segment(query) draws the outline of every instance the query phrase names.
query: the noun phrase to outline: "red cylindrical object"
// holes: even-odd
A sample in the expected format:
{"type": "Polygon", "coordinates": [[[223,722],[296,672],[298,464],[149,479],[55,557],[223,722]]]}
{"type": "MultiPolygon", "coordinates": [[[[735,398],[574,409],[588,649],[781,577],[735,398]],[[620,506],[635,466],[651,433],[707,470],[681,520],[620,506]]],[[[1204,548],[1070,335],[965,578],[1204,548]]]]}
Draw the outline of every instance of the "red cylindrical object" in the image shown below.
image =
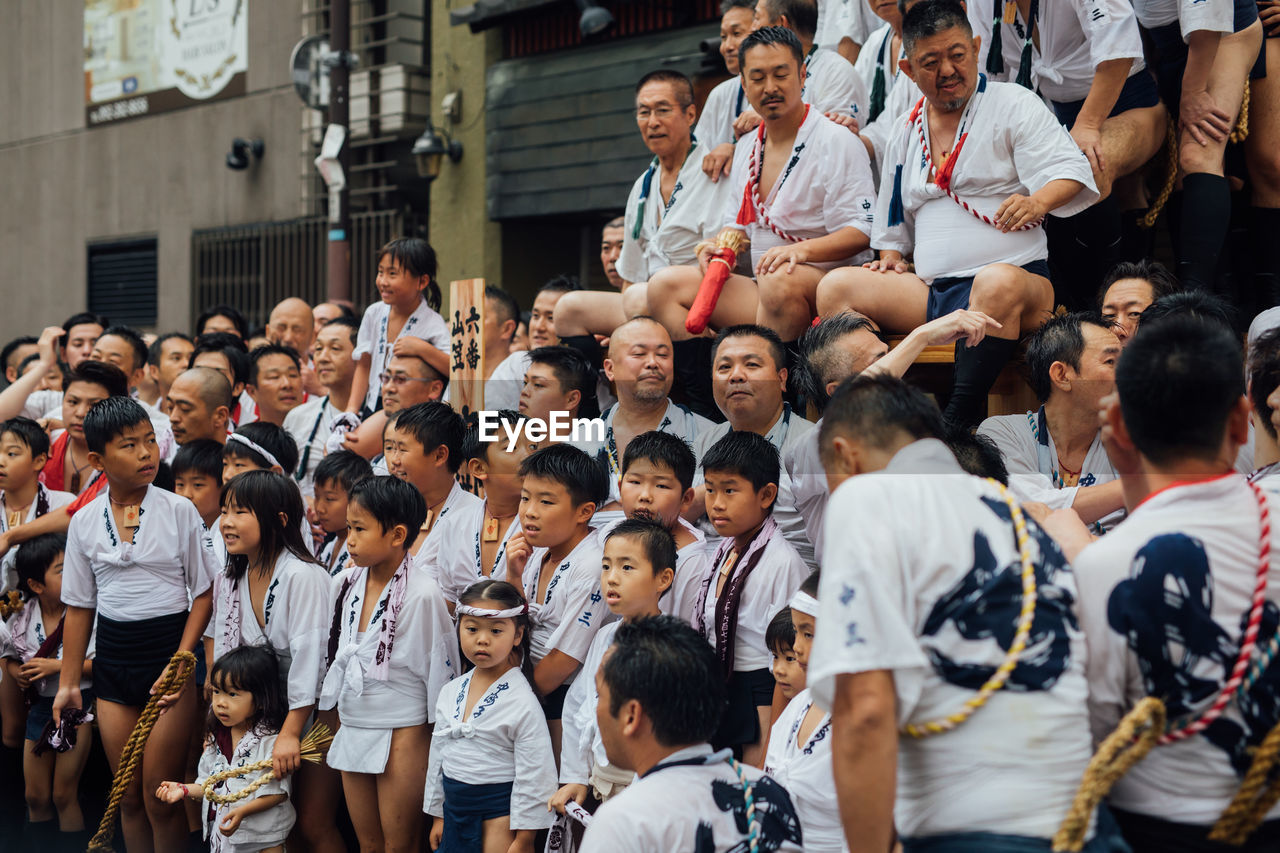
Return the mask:
{"type": "Polygon", "coordinates": [[[686,329],[690,334],[699,335],[706,329],[724,285],[736,265],[736,251],[727,247],[721,247],[712,252],[705,274],[697,295],[688,313],[685,325],[686,329]]]}

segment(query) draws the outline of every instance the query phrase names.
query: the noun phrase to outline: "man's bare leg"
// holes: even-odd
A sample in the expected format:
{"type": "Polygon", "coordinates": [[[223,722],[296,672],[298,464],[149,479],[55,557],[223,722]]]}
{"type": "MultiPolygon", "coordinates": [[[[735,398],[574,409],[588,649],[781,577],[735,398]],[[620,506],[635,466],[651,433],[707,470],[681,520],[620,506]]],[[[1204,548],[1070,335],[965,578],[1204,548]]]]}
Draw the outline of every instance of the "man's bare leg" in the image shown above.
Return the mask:
{"type": "Polygon", "coordinates": [[[918,276],[910,273],[885,272],[859,267],[843,267],[828,272],[819,283],[815,294],[816,308],[819,316],[828,317],[849,310],[864,314],[889,333],[906,334],[926,321],[927,303],[929,288],[918,276]]]}
{"type": "MultiPolygon", "coordinates": [[[[688,340],[693,337],[684,327],[689,310],[695,300],[703,278],[700,268],[689,266],[671,266],[654,275],[648,284],[648,303],[653,316],[666,328],[674,341],[688,340]]],[[[718,329],[733,325],[755,322],[758,302],[756,283],[751,279],[735,274],[727,279],[711,317],[709,328],[718,329]]]]}
{"type": "Polygon", "coordinates": [[[1162,103],[1153,107],[1132,109],[1107,119],[1103,124],[1101,132],[1105,172],[1095,175],[1100,193],[1100,200],[1110,195],[1114,181],[1133,173],[1139,169],[1158,153],[1166,137],[1167,111],[1162,103]]]}
{"type": "Polygon", "coordinates": [[[825,272],[821,269],[808,264],[801,264],[789,273],[784,268],[772,273],[760,275],[758,279],[759,301],[756,322],[775,331],[783,341],[793,341],[799,338],[810,325],[816,313],[816,289],[825,272]]]}
{"type": "Polygon", "coordinates": [[[564,294],[555,305],[554,318],[556,334],[561,338],[583,335],[608,335],[626,319],[623,309],[624,295],[616,292],[588,291],[573,291],[564,294]]]}

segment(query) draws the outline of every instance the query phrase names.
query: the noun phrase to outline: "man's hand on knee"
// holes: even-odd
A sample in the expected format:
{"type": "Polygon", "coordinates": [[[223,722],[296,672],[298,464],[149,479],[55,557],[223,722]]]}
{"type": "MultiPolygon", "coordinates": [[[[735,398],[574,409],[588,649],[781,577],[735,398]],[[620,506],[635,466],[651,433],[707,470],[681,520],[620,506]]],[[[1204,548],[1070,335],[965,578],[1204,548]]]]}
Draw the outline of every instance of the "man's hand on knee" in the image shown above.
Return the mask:
{"type": "Polygon", "coordinates": [[[809,261],[809,254],[803,242],[771,248],[763,254],[756,266],[756,277],[782,272],[787,275],[794,272],[797,266],[805,264],[809,261]]]}

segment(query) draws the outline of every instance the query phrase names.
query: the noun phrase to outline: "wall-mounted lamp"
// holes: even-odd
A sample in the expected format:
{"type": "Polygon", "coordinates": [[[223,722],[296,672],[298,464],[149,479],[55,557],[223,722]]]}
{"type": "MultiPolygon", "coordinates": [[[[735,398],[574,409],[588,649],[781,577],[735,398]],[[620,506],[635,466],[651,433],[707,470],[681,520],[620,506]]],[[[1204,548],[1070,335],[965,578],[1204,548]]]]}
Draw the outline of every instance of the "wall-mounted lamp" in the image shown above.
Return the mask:
{"type": "Polygon", "coordinates": [[[243,138],[235,138],[232,143],[231,149],[226,156],[226,166],[230,169],[238,171],[247,169],[251,163],[252,159],[260,159],[263,155],[265,147],[262,139],[247,140],[243,138]]]}
{"type": "Polygon", "coordinates": [[[575,0],[581,13],[579,23],[580,31],[583,37],[590,37],[601,33],[613,25],[614,19],[609,11],[596,5],[592,0],[575,0]]]}
{"type": "Polygon", "coordinates": [[[429,124],[422,134],[415,142],[412,148],[412,153],[416,161],[419,176],[432,181],[439,175],[443,158],[447,155],[452,163],[460,162],[463,152],[462,144],[436,129],[433,125],[429,124]]]}

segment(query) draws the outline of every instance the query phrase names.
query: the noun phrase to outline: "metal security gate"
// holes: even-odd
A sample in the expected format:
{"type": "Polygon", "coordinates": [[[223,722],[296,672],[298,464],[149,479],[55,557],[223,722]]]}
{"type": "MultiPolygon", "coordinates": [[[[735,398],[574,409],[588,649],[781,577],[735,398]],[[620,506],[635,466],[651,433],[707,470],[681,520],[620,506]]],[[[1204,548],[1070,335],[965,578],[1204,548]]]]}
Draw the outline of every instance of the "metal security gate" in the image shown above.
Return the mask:
{"type": "MultiPolygon", "coordinates": [[[[314,305],[325,300],[327,277],[327,221],[323,216],[302,219],[198,230],[192,233],[192,325],[202,310],[216,304],[229,304],[244,313],[251,328],[263,327],[273,306],[287,297],[297,296],[314,305]]],[[[352,214],[351,257],[352,296],[358,311],[375,297],[376,249],[397,236],[425,236],[426,217],[407,216],[395,210],[352,214]]]]}

